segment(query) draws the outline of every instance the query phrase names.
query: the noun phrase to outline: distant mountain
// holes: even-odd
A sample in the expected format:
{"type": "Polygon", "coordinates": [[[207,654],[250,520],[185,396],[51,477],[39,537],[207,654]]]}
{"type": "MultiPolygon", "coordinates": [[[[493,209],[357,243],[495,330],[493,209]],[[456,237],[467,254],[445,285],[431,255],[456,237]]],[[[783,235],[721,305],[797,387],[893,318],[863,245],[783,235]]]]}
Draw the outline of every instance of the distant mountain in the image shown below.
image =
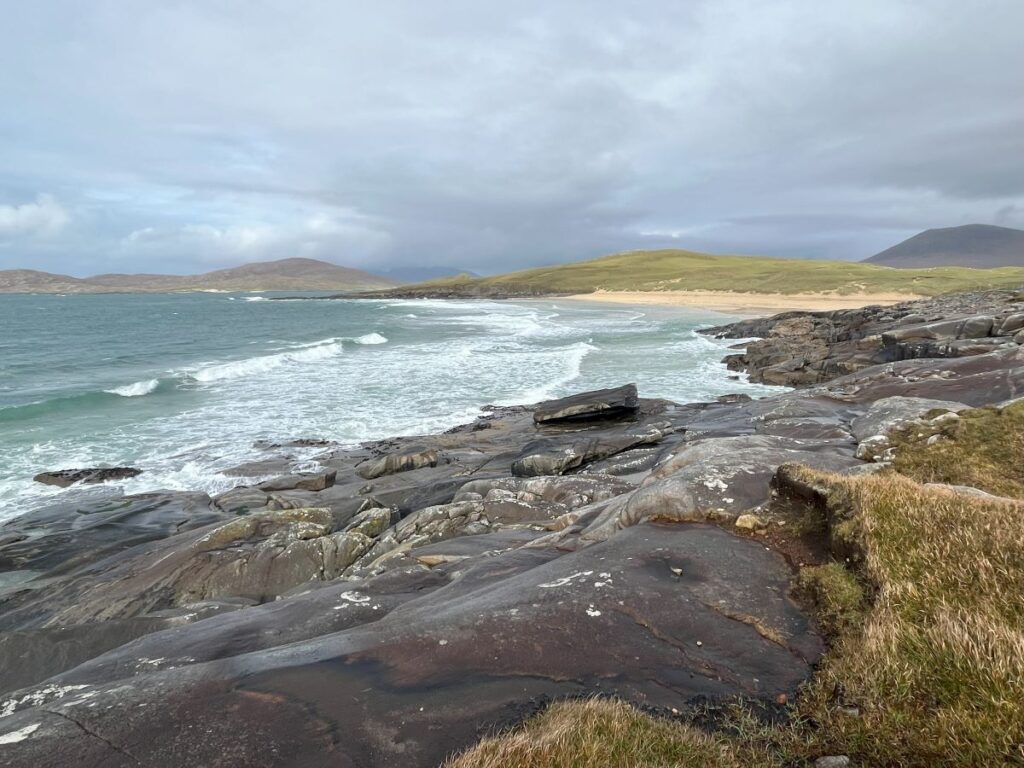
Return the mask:
{"type": "Polygon", "coordinates": [[[0,293],[58,293],[91,292],[91,286],[84,280],[69,276],[26,269],[0,271],[0,293]]]}
{"type": "Polygon", "coordinates": [[[0,293],[68,293],[254,291],[284,290],[289,291],[358,291],[389,288],[398,285],[399,281],[358,270],[308,258],[293,258],[275,261],[251,263],[238,267],[189,276],[149,274],[107,274],[86,278],[79,278],[31,270],[14,270],[0,271],[0,293]]]}
{"type": "Polygon", "coordinates": [[[958,266],[980,268],[990,268],[1012,266],[1024,266],[1024,231],[991,225],[973,224],[956,227],[927,230],[869,258],[867,262],[893,267],[914,268],[941,266],[958,266]]]}

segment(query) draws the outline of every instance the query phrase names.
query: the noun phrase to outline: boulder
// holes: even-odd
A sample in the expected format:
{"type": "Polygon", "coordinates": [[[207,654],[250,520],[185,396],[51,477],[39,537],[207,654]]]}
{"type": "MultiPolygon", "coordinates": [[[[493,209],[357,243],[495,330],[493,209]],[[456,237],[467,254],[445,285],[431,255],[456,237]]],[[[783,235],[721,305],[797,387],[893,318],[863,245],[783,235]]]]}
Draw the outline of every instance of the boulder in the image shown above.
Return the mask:
{"type": "Polygon", "coordinates": [[[143,473],[141,469],[126,467],[111,467],[109,468],[69,469],[39,473],[32,479],[36,482],[65,488],[78,483],[87,484],[94,484],[133,478],[143,473]]]}
{"type": "Polygon", "coordinates": [[[239,514],[266,509],[271,500],[271,496],[258,488],[238,487],[225,492],[214,498],[214,504],[220,509],[228,513],[239,514]]]}
{"type": "Polygon", "coordinates": [[[1020,313],[1016,313],[1000,318],[994,327],[993,334],[999,336],[1012,335],[1019,330],[1024,329],[1024,312],[1020,313]]]}
{"type": "Polygon", "coordinates": [[[285,491],[298,490],[315,492],[322,491],[334,485],[337,472],[332,470],[318,473],[302,473],[282,476],[259,484],[258,488],[263,491],[285,491]]]}
{"type": "Polygon", "coordinates": [[[636,384],[628,384],[617,388],[592,391],[542,403],[534,408],[533,418],[535,423],[541,425],[579,422],[583,421],[634,417],[640,408],[636,384]]]}
{"type": "Polygon", "coordinates": [[[367,461],[357,467],[356,471],[359,476],[367,480],[426,467],[433,467],[437,466],[439,459],[438,451],[432,448],[391,454],[367,461]]]}

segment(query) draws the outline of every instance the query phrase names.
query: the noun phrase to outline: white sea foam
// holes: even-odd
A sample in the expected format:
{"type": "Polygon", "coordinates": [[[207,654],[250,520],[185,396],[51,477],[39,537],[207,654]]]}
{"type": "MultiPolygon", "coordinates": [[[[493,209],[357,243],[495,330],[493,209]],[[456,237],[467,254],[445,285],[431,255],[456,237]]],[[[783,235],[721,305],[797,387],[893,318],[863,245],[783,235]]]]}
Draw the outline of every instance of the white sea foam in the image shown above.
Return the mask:
{"type": "Polygon", "coordinates": [[[362,345],[378,345],[388,343],[388,338],[376,332],[374,332],[355,337],[331,337],[311,342],[299,343],[291,343],[279,342],[285,345],[275,349],[284,350],[297,350],[315,348],[327,345],[348,341],[362,345]]]}
{"type": "Polygon", "coordinates": [[[356,343],[362,345],[376,345],[388,343],[388,339],[379,333],[373,332],[351,339],[356,343]]]}
{"type": "Polygon", "coordinates": [[[579,342],[554,351],[560,356],[561,371],[552,378],[537,386],[526,389],[515,396],[496,404],[501,405],[513,405],[530,404],[551,398],[561,389],[576,379],[580,377],[584,360],[590,352],[597,350],[596,346],[586,342],[579,342]]]}
{"type": "Polygon", "coordinates": [[[246,377],[267,372],[285,365],[310,363],[329,359],[342,354],[342,345],[332,341],[302,349],[207,366],[190,373],[193,380],[203,383],[246,377]]]}
{"type": "Polygon", "coordinates": [[[342,340],[340,337],[331,337],[311,342],[303,343],[286,344],[287,348],[292,349],[301,349],[312,348],[335,343],[342,340]]]}
{"type": "Polygon", "coordinates": [[[110,394],[118,395],[124,397],[135,397],[147,395],[155,391],[160,385],[159,379],[153,379],[135,382],[131,384],[106,390],[104,391],[110,394]]]}
{"type": "Polygon", "coordinates": [[[267,297],[259,296],[253,297],[241,297],[243,301],[255,302],[260,301],[268,301],[267,297]]]}

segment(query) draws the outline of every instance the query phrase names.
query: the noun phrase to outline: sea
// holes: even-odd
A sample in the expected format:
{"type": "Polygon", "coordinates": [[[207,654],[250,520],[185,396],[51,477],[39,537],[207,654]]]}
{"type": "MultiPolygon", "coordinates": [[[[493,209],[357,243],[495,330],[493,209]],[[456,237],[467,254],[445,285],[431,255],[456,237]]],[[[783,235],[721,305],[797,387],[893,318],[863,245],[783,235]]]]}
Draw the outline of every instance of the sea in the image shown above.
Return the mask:
{"type": "MultiPolygon", "coordinates": [[[[39,471],[102,466],[131,466],[144,470],[137,478],[112,484],[113,492],[136,493],[162,489],[222,492],[244,481],[222,471],[260,456],[253,444],[314,437],[349,445],[383,437],[432,433],[475,419],[486,405],[528,404],[585,390],[636,382],[641,395],[685,402],[708,400],[725,393],[769,394],[777,389],[734,379],[720,361],[731,343],[698,335],[698,329],[730,320],[730,316],[703,310],[594,304],[574,301],[284,300],[273,294],[0,295],[0,519],[15,516],[74,492],[32,482],[39,471]]],[[[300,467],[313,469],[318,448],[297,450],[300,467]]]]}

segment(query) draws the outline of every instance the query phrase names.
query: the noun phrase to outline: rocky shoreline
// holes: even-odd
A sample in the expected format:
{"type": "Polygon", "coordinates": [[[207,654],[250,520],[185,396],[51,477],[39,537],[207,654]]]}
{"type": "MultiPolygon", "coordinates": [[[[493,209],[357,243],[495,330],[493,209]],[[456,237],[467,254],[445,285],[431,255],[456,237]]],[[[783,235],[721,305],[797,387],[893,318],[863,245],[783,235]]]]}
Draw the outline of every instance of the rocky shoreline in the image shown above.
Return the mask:
{"type": "Polygon", "coordinates": [[[670,716],[745,698],[771,718],[811,674],[825,647],[820,631],[791,591],[795,568],[839,556],[820,533],[800,528],[804,491],[787,468],[794,464],[843,473],[875,472],[887,462],[885,434],[904,423],[947,418],[965,408],[1003,403],[1024,395],[1024,299],[1000,290],[838,312],[792,312],[708,330],[723,338],[761,337],[727,360],[731,369],[797,389],[762,400],[730,395],[711,403],[680,404],[640,398],[631,385],[528,407],[494,408],[478,421],[437,435],[376,441],[351,450],[324,445],[316,473],[293,473],[287,445],[259,447],[258,461],[237,470],[240,477],[279,475],[211,498],[201,493],[160,493],[52,504],[0,526],[0,755],[8,766],[271,765],[437,766],[448,756],[556,699],[609,694],[670,716]]]}

